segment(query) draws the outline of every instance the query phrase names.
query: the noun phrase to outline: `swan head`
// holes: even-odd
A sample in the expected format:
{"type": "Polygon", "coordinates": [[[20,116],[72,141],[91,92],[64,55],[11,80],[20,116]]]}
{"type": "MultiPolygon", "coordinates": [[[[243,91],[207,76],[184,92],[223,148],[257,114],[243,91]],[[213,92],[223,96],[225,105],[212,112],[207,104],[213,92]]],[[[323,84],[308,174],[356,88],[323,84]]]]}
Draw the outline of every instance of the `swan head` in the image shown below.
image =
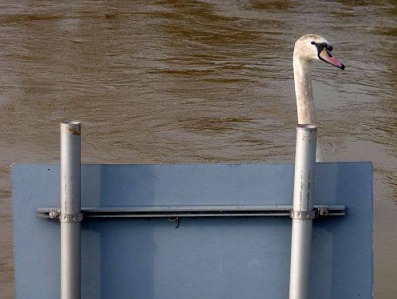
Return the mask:
{"type": "Polygon", "coordinates": [[[294,51],[294,59],[305,62],[310,62],[314,60],[318,60],[323,61],[330,64],[343,70],[345,68],[344,64],[332,55],[331,52],[333,48],[329,42],[326,39],[319,35],[313,34],[307,34],[298,39],[295,44],[294,51]]]}

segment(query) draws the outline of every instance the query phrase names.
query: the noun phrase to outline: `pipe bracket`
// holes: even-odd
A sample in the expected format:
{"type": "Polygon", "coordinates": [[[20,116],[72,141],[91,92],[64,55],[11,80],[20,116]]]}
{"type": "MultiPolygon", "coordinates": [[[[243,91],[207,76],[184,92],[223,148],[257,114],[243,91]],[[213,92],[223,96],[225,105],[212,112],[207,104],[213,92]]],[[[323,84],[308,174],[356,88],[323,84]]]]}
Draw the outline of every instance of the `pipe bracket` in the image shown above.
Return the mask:
{"type": "Polygon", "coordinates": [[[290,216],[292,219],[303,220],[312,220],[316,218],[319,214],[319,210],[317,208],[313,208],[311,211],[307,211],[291,210],[290,215],[290,216]]]}
{"type": "Polygon", "coordinates": [[[83,219],[83,213],[69,214],[64,214],[60,213],[59,216],[59,218],[60,222],[67,223],[72,223],[81,222],[83,219]]]}

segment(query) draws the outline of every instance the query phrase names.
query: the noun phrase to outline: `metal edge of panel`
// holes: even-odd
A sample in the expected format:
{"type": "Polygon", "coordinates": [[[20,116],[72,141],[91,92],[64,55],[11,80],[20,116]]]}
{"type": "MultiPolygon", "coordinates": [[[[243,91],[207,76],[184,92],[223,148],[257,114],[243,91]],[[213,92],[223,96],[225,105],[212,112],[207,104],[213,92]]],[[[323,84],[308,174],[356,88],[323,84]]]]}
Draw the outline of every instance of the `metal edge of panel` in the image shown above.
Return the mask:
{"type": "MultiPolygon", "coordinates": [[[[291,217],[292,209],[292,205],[269,205],[267,206],[148,206],[126,207],[82,207],[81,211],[84,219],[91,218],[159,218],[182,217],[272,217],[291,217]]],[[[314,205],[315,218],[322,218],[332,216],[345,216],[347,208],[343,205],[314,205]]],[[[60,209],[56,207],[52,208],[40,208],[35,211],[38,218],[59,219],[60,215],[60,209]]]]}

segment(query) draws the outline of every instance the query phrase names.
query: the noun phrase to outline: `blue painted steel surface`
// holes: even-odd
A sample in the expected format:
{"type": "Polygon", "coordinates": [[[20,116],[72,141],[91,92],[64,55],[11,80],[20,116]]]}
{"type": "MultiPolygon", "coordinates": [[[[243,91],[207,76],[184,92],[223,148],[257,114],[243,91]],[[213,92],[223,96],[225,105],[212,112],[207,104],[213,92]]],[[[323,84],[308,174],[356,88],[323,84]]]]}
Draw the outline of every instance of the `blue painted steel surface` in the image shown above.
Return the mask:
{"type": "MultiPolygon", "coordinates": [[[[259,218],[197,218],[182,219],[178,227],[167,219],[89,219],[82,221],[82,298],[228,298],[288,298],[291,233],[291,218],[259,218]]],[[[265,205],[292,204],[293,176],[293,164],[254,164],[234,165],[212,164],[194,164],[190,165],[84,165],[82,171],[82,206],[114,207],[127,206],[188,205],[265,205]]],[[[370,163],[321,163],[316,165],[315,204],[346,204],[347,216],[314,220],[311,286],[312,298],[372,298],[372,167],[370,163]]],[[[14,245],[17,298],[58,298],[60,290],[60,229],[59,222],[36,218],[36,208],[59,206],[59,165],[20,165],[13,165],[13,195],[14,245]]]]}

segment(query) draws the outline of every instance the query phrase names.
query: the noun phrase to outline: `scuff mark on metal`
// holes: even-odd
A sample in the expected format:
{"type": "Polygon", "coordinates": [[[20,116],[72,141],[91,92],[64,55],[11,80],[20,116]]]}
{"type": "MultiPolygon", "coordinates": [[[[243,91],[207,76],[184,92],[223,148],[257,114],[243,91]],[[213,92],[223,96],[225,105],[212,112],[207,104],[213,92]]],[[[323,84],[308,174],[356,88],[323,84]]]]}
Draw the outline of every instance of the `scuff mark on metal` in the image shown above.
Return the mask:
{"type": "Polygon", "coordinates": [[[180,221],[179,217],[169,217],[169,221],[175,222],[176,224],[175,230],[176,229],[180,228],[179,227],[180,221]]]}

